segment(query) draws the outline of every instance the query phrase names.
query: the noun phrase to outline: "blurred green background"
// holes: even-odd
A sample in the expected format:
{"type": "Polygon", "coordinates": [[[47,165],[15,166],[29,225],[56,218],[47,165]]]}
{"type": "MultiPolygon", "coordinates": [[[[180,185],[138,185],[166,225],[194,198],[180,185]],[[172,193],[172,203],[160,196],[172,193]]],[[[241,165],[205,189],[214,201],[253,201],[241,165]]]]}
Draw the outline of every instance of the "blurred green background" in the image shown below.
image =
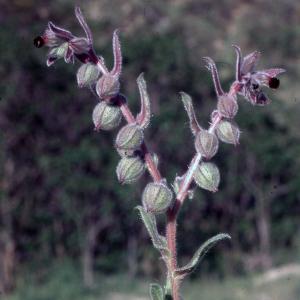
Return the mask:
{"type": "Polygon", "coordinates": [[[230,300],[295,300],[300,299],[300,219],[300,118],[299,82],[300,78],[300,1],[282,1],[180,0],[166,1],[114,0],[76,1],[0,0],[0,73],[1,77],[0,90],[0,298],[11,300],[43,300],[148,299],[147,284],[150,280],[158,282],[164,279],[164,269],[134,208],[139,203],[142,189],[150,179],[148,175],[133,186],[120,186],[116,180],[115,168],[119,158],[112,145],[116,132],[94,132],[91,115],[97,99],[88,89],[77,89],[75,73],[80,64],[66,65],[62,60],[49,69],[45,64],[46,50],[33,48],[33,38],[43,32],[49,19],[81,36],[81,30],[73,14],[74,4],[80,5],[93,31],[97,53],[105,57],[109,65],[112,61],[111,40],[113,30],[120,27],[124,64],[121,80],[123,93],[128,96],[130,107],[138,113],[139,99],[135,79],[144,71],[152,103],[153,117],[146,136],[150,148],[159,155],[161,172],[171,183],[176,175],[184,172],[195,151],[187,119],[178,92],[185,91],[193,97],[201,125],[208,126],[209,116],[217,103],[210,75],[204,67],[201,57],[210,56],[216,60],[224,90],[228,88],[234,77],[234,52],[230,44],[239,44],[245,54],[257,49],[262,52],[260,67],[265,68],[278,66],[287,69],[278,92],[266,91],[274,102],[267,107],[254,107],[241,98],[237,121],[242,131],[239,147],[222,144],[215,160],[221,171],[221,185],[218,193],[213,194],[197,189],[193,200],[188,200],[181,211],[179,223],[178,250],[181,263],[186,262],[202,241],[219,232],[229,232],[233,241],[221,243],[208,254],[198,270],[183,287],[185,299],[230,300]]]}

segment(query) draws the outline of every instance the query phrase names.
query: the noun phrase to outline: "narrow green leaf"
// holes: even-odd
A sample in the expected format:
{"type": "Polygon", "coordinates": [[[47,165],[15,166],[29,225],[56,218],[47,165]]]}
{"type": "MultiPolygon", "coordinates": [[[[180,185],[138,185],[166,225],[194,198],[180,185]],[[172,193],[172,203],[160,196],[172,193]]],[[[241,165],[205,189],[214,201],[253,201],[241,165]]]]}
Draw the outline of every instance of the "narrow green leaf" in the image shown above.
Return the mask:
{"type": "Polygon", "coordinates": [[[151,285],[150,283],[150,294],[151,300],[164,300],[164,292],[162,288],[159,284],[152,283],[151,285]]]}
{"type": "Polygon", "coordinates": [[[203,243],[200,247],[196,252],[188,264],[187,264],[183,267],[179,268],[175,270],[175,276],[182,277],[182,278],[194,271],[196,267],[208,251],[219,241],[226,239],[231,239],[231,237],[227,234],[221,233],[209,239],[204,243],[203,243]]]}
{"type": "Polygon", "coordinates": [[[169,255],[169,251],[167,247],[167,242],[165,238],[159,234],[157,229],[156,220],[154,214],[145,211],[145,209],[141,206],[137,206],[136,208],[138,209],[142,219],[151,238],[154,247],[160,251],[163,257],[167,256],[169,255]]]}
{"type": "Polygon", "coordinates": [[[137,117],[137,122],[143,129],[147,127],[149,125],[151,116],[151,112],[149,94],[148,96],[146,81],[145,81],[143,73],[141,73],[137,79],[137,82],[140,94],[141,102],[141,108],[140,112],[137,117]]]}
{"type": "Polygon", "coordinates": [[[188,115],[190,123],[190,127],[193,134],[193,135],[197,136],[196,135],[201,129],[200,125],[198,123],[195,113],[191,97],[187,94],[183,92],[180,92],[181,98],[188,115]]]}

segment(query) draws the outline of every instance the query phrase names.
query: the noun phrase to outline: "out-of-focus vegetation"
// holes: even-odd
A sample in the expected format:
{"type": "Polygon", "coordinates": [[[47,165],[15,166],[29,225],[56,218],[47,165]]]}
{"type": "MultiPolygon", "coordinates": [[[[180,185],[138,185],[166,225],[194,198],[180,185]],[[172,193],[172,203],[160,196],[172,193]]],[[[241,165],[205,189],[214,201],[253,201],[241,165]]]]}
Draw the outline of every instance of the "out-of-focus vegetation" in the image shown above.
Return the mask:
{"type": "MultiPolygon", "coordinates": [[[[179,225],[179,253],[183,261],[189,258],[200,243],[217,232],[229,232],[232,236],[232,242],[220,244],[207,257],[194,277],[206,275],[222,278],[233,275],[240,276],[249,272],[265,270],[274,266],[299,261],[300,168],[300,101],[299,94],[300,4],[296,1],[236,1],[226,0],[216,1],[196,0],[150,1],[93,0],[80,2],[93,31],[97,52],[111,62],[111,39],[114,28],[120,28],[124,57],[124,69],[122,77],[122,92],[128,96],[130,105],[136,112],[138,107],[138,93],[135,81],[140,72],[144,72],[152,102],[154,116],[147,135],[150,147],[159,154],[162,173],[171,183],[176,173],[182,174],[194,152],[194,148],[187,121],[178,93],[181,89],[193,96],[202,127],[206,125],[216,101],[209,73],[204,69],[201,57],[209,55],[217,60],[223,84],[227,88],[234,75],[234,54],[231,43],[239,44],[245,53],[258,49],[262,51],[261,67],[285,67],[288,73],[282,77],[280,90],[267,92],[274,101],[267,107],[254,107],[241,99],[237,121],[242,131],[240,145],[235,148],[223,144],[215,161],[220,168],[222,177],[220,191],[213,195],[197,189],[193,201],[187,201],[181,213],[179,225]]],[[[139,203],[141,192],[148,178],[133,186],[119,186],[114,172],[119,156],[112,150],[113,136],[110,132],[94,133],[91,118],[92,110],[98,99],[89,91],[76,88],[75,75],[78,65],[65,65],[61,60],[49,70],[45,64],[46,50],[33,48],[32,39],[44,30],[48,20],[76,32],[80,30],[73,13],[73,1],[52,1],[0,1],[0,58],[1,92],[0,113],[0,175],[0,292],[7,293],[19,289],[23,299],[31,299],[40,292],[44,295],[35,299],[76,299],[75,295],[54,295],[49,292],[68,285],[68,275],[64,275],[65,265],[56,262],[70,260],[82,265],[71,271],[70,290],[76,286],[81,299],[93,299],[81,285],[95,288],[91,295],[101,291],[95,281],[109,285],[109,280],[102,280],[103,274],[127,273],[130,277],[149,276],[159,279],[161,272],[156,253],[150,246],[148,237],[133,208],[139,203]],[[25,281],[30,273],[33,281],[25,281]],[[58,268],[49,268],[56,263],[58,268]]],[[[233,293],[224,299],[247,299],[233,293]]],[[[198,280],[194,290],[203,290],[207,282],[198,285],[198,280]]],[[[291,293],[300,287],[292,284],[291,293]]],[[[207,291],[218,289],[214,285],[207,291]]],[[[222,299],[216,295],[210,299],[222,299]]]]}
{"type": "MultiPolygon", "coordinates": [[[[77,300],[96,300],[100,299],[111,300],[148,300],[148,281],[154,279],[130,279],[125,274],[109,275],[97,275],[96,279],[96,283],[93,289],[89,289],[85,288],[77,269],[72,264],[59,262],[47,270],[48,271],[38,283],[35,278],[29,275],[20,278],[18,283],[19,289],[12,295],[8,296],[5,300],[44,300],[48,299],[77,300]]],[[[204,299],[207,300],[272,300],[294,300],[299,299],[300,288],[299,287],[299,276],[284,277],[277,281],[259,283],[258,276],[247,276],[239,279],[230,277],[223,280],[209,278],[192,280],[183,285],[183,292],[186,300],[204,299]]]]}

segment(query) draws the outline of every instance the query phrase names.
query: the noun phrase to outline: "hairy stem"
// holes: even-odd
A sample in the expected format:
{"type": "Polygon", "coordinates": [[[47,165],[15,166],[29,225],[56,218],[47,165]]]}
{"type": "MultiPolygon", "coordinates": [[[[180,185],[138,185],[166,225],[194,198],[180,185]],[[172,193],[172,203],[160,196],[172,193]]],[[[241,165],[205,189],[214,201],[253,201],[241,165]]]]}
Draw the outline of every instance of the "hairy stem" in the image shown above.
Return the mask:
{"type": "MultiPolygon", "coordinates": [[[[182,182],[179,189],[174,206],[168,210],[167,215],[166,236],[169,250],[171,254],[171,260],[169,266],[168,265],[169,270],[168,270],[171,275],[171,280],[172,292],[173,300],[180,300],[179,287],[179,280],[172,275],[177,267],[177,255],[176,246],[177,224],[177,219],[178,213],[188,193],[188,191],[193,180],[193,175],[202,158],[201,154],[197,153],[193,158],[190,164],[182,182]]],[[[231,86],[230,90],[228,94],[233,96],[237,94],[240,89],[240,86],[238,82],[234,82],[231,86]]],[[[219,115],[218,115],[208,129],[212,134],[222,119],[223,118],[219,115]]]]}
{"type": "MultiPolygon", "coordinates": [[[[188,191],[193,180],[193,175],[202,158],[201,154],[197,153],[193,158],[184,177],[179,189],[174,205],[167,211],[166,236],[168,248],[171,254],[169,262],[167,263],[168,277],[171,282],[171,291],[173,300],[180,300],[179,284],[180,284],[179,280],[173,275],[177,267],[177,249],[176,245],[177,227],[177,219],[178,213],[188,193],[188,191]]],[[[144,141],[142,145],[142,150],[147,167],[152,179],[156,182],[160,181],[162,177],[158,168],[154,161],[152,156],[147,147],[146,143],[144,141]]],[[[129,108],[126,102],[126,98],[119,97],[118,104],[125,119],[128,123],[132,123],[136,122],[136,119],[129,108]]],[[[209,132],[213,133],[222,118],[219,114],[210,126],[209,128],[209,132]]],[[[240,86],[238,82],[234,82],[231,86],[229,94],[233,96],[240,90],[240,86]]],[[[103,67],[102,61],[98,60],[97,65],[101,72],[105,74],[108,70],[103,67]]]]}
{"type": "Polygon", "coordinates": [[[179,289],[179,283],[173,275],[177,267],[177,256],[176,245],[177,223],[177,215],[175,211],[173,210],[168,210],[167,214],[166,235],[167,240],[168,248],[171,254],[170,260],[168,265],[168,269],[169,279],[171,280],[171,284],[172,294],[173,300],[178,300],[180,299],[179,294],[180,296],[179,289]]]}

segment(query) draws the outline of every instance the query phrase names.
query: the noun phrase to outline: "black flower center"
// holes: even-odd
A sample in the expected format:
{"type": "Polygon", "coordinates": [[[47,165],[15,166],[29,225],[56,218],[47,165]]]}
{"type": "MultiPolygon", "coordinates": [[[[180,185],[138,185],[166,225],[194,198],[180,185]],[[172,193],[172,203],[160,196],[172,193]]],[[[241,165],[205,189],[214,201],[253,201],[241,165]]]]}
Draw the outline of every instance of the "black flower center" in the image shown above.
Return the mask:
{"type": "Polygon", "coordinates": [[[44,39],[40,36],[39,36],[35,38],[34,41],[34,46],[38,48],[41,48],[45,43],[44,39]]]}
{"type": "Polygon", "coordinates": [[[278,88],[280,84],[280,80],[278,78],[274,77],[273,77],[269,79],[269,87],[273,89],[277,89],[278,88]]]}

